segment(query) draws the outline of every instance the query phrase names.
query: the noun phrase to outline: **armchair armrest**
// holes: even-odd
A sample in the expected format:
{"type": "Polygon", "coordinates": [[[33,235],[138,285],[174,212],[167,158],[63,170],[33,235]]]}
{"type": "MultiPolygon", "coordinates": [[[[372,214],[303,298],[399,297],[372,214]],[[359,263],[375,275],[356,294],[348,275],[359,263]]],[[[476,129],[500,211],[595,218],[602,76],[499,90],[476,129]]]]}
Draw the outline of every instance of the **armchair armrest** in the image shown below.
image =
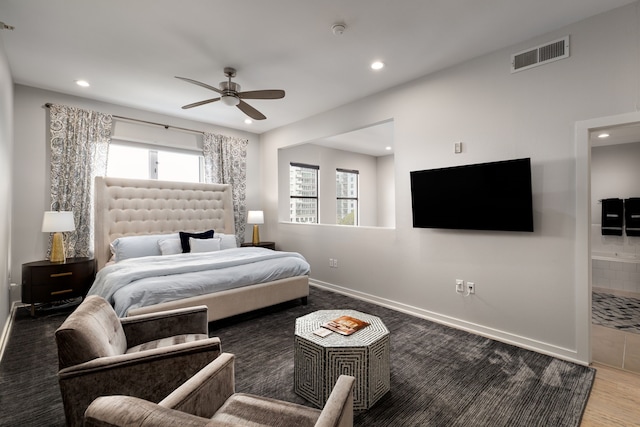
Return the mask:
{"type": "Polygon", "coordinates": [[[344,375],[340,375],[326,402],[324,407],[314,427],[353,427],[353,390],[355,382],[355,377],[344,375]]]}
{"type": "Polygon", "coordinates": [[[161,401],[158,405],[177,410],[210,419],[216,412],[235,391],[234,366],[234,355],[229,353],[223,353],[161,401]]]}
{"type": "Polygon", "coordinates": [[[172,336],[186,334],[208,334],[207,307],[205,306],[190,307],[126,317],[120,319],[124,333],[127,339],[127,347],[130,348],[148,342],[172,336]]]}
{"type": "Polygon", "coordinates": [[[84,427],[91,427],[123,426],[132,427],[144,427],[148,426],[161,427],[173,427],[177,426],[188,427],[199,427],[207,425],[210,420],[182,412],[161,407],[154,403],[134,397],[133,396],[105,396],[99,397],[90,404],[84,415],[84,427]]]}

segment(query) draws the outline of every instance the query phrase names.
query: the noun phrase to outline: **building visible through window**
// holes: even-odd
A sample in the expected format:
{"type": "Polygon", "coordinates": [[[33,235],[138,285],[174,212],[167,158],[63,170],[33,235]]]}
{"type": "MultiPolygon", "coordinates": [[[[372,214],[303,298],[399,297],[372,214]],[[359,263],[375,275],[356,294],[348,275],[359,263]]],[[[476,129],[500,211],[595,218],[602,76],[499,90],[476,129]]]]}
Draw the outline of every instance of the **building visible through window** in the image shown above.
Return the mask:
{"type": "Polygon", "coordinates": [[[300,223],[318,223],[318,179],[319,167],[314,165],[310,165],[299,163],[290,163],[290,221],[300,223]]]}
{"type": "Polygon", "coordinates": [[[336,169],[336,224],[345,225],[358,225],[358,178],[359,172],[356,170],[336,169]]]}

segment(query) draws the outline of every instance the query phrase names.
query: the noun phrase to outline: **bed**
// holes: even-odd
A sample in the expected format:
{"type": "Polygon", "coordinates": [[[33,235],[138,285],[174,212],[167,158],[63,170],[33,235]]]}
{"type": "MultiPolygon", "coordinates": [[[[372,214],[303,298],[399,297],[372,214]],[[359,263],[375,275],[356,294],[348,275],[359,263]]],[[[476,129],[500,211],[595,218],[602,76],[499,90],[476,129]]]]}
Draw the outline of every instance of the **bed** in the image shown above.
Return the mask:
{"type": "MultiPolygon", "coordinates": [[[[95,221],[94,250],[98,274],[89,293],[105,296],[120,311],[119,315],[135,315],[197,305],[207,305],[209,321],[217,320],[284,302],[299,299],[305,305],[309,294],[308,275],[308,264],[295,267],[291,272],[263,273],[272,265],[287,262],[289,257],[298,265],[302,256],[292,252],[282,252],[256,247],[222,249],[210,254],[198,253],[177,254],[163,251],[147,256],[137,256],[141,241],[153,240],[157,248],[169,242],[174,245],[179,232],[195,235],[213,229],[215,240],[188,240],[200,247],[217,241],[228,242],[235,237],[235,232],[231,186],[223,184],[207,184],[97,177],[95,181],[95,221]],[[197,269],[209,270],[200,263],[204,256],[218,257],[211,262],[235,269],[227,271],[222,288],[202,290],[203,284],[198,282],[196,294],[162,295],[157,299],[146,292],[163,294],[148,268],[157,270],[158,276],[170,277],[173,285],[191,282],[181,275],[186,272],[179,262],[188,258],[187,264],[198,265],[197,269]],[[129,307],[120,298],[121,289],[138,286],[143,279],[151,281],[135,291],[144,301],[138,301],[129,307]],[[254,269],[247,279],[237,279],[244,267],[229,261],[237,253],[243,264],[253,264],[254,269]],[[116,259],[120,252],[122,258],[114,262],[112,246],[116,247],[116,259]],[[110,283],[118,283],[118,290],[109,289],[110,283]],[[229,289],[228,283],[237,281],[236,287],[229,289]],[[119,275],[118,281],[112,278],[119,275]]],[[[215,273],[211,270],[211,282],[215,273]]]]}

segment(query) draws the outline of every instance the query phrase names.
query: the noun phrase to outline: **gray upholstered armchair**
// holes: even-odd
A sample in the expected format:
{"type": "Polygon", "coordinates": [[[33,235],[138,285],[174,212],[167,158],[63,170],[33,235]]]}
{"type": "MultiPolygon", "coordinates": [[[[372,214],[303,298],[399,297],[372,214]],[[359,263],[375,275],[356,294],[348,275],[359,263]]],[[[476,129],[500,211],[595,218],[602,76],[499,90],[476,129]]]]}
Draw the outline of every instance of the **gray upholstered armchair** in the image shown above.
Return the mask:
{"type": "Polygon", "coordinates": [[[129,396],[106,396],[98,398],[90,405],[85,414],[85,427],[125,426],[130,427],[195,427],[199,426],[214,427],[247,426],[320,427],[353,427],[353,397],[354,377],[343,375],[339,377],[322,411],[301,405],[243,393],[235,393],[234,372],[234,354],[224,353],[157,404],[129,396]]]}
{"type": "Polygon", "coordinates": [[[59,368],[58,377],[68,426],[82,425],[84,411],[97,396],[116,394],[134,396],[157,403],[221,354],[220,338],[208,338],[207,307],[203,306],[181,309],[124,318],[119,318],[109,303],[101,297],[89,295],[54,333],[58,349],[59,368]]]}

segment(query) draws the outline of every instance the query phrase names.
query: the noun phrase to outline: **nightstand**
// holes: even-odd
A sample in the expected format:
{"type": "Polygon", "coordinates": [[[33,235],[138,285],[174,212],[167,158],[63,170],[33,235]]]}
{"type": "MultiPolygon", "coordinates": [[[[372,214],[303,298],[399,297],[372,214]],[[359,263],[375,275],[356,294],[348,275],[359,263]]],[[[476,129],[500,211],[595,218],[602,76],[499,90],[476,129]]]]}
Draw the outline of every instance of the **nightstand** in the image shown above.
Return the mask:
{"type": "Polygon", "coordinates": [[[254,244],[250,242],[246,242],[241,244],[241,247],[260,247],[275,250],[275,242],[267,242],[263,241],[256,244],[254,244]]]}
{"type": "Polygon", "coordinates": [[[90,258],[67,258],[65,263],[53,263],[48,260],[39,261],[22,264],[22,302],[31,304],[31,316],[35,315],[35,303],[44,303],[85,296],[93,282],[95,277],[95,260],[90,258]]]}

